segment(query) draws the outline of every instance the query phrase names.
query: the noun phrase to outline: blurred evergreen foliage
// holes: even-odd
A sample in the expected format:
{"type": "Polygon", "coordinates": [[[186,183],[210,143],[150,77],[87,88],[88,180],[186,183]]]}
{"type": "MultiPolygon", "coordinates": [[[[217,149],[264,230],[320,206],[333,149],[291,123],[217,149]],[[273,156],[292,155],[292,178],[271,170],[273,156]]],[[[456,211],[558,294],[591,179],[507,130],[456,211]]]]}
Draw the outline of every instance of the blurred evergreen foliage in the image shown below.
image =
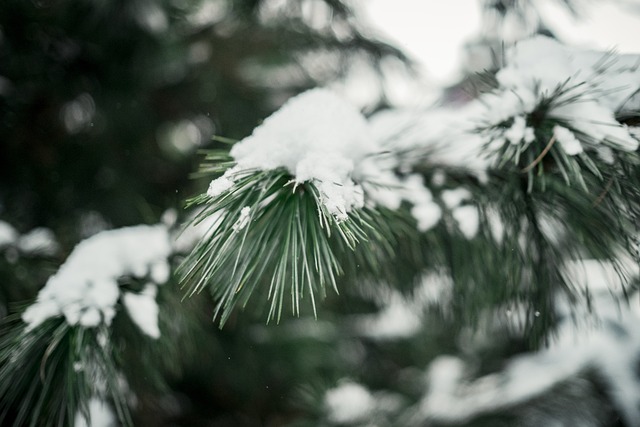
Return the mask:
{"type": "Polygon", "coordinates": [[[233,0],[191,1],[113,0],[105,1],[71,0],[35,1],[7,0],[0,5],[0,140],[4,141],[0,147],[0,214],[23,231],[40,225],[54,228],[70,248],[79,237],[75,226],[83,212],[96,211],[113,227],[155,221],[168,206],[177,206],[194,188],[188,177],[198,160],[194,149],[211,145],[210,138],[214,133],[237,139],[248,134],[258,122],[290,95],[340,76],[347,68],[350,57],[361,55],[372,60],[372,67],[384,57],[406,58],[396,49],[361,34],[348,7],[340,1],[311,2],[325,14],[313,27],[305,15],[302,2],[281,2],[276,10],[268,1],[233,0]],[[278,90],[253,84],[246,69],[261,70],[276,67],[292,66],[281,73],[285,82],[278,90]],[[313,76],[299,58],[321,50],[328,53],[330,63],[324,76],[313,76]]]}

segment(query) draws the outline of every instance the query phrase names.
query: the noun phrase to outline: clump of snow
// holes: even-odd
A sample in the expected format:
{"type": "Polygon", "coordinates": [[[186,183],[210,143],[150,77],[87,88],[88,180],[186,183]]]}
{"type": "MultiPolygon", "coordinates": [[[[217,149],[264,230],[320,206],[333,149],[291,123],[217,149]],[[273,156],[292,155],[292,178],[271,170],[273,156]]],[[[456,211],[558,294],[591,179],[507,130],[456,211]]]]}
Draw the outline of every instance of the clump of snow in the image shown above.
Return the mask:
{"type": "Polygon", "coordinates": [[[479,213],[477,207],[470,205],[466,205],[464,206],[459,206],[452,211],[452,215],[457,223],[460,230],[467,239],[473,239],[477,234],[479,227],[479,213]]]}
{"type": "MultiPolygon", "coordinates": [[[[63,316],[70,325],[80,325],[86,327],[93,327],[103,324],[109,325],[115,314],[115,306],[121,294],[117,280],[123,276],[130,275],[140,278],[148,277],[161,283],[169,277],[169,268],[167,259],[171,252],[171,247],[167,228],[161,224],[154,226],[137,226],[101,232],[83,241],[77,245],[57,273],[50,277],[34,303],[26,309],[22,317],[29,331],[50,318],[63,316]]],[[[137,312],[132,318],[145,333],[151,331],[150,336],[157,335],[149,319],[154,318],[157,325],[157,308],[154,300],[151,305],[146,293],[138,299],[129,297],[127,307],[130,313],[137,312]]]]}
{"type": "Polygon", "coordinates": [[[453,290],[453,283],[450,276],[440,273],[430,271],[421,277],[421,283],[414,293],[413,302],[422,308],[433,306],[446,307],[452,298],[453,290]]]}
{"type": "Polygon", "coordinates": [[[3,248],[7,246],[15,244],[18,237],[18,233],[13,226],[6,222],[0,220],[0,248],[3,248]]]}
{"type": "Polygon", "coordinates": [[[513,145],[519,144],[523,141],[528,144],[534,141],[535,139],[533,128],[527,126],[525,118],[522,116],[516,116],[511,127],[506,131],[504,133],[505,138],[513,145]]]}
{"type": "Polygon", "coordinates": [[[74,427],[116,427],[118,424],[115,416],[109,405],[104,401],[97,398],[91,398],[88,404],[89,412],[89,416],[87,420],[80,412],[76,413],[74,423],[74,427]]]}
{"type": "Polygon", "coordinates": [[[423,326],[424,311],[435,306],[445,307],[451,298],[453,285],[450,277],[439,273],[429,272],[422,276],[412,295],[406,296],[395,290],[390,289],[386,290],[379,290],[369,297],[382,306],[378,313],[355,316],[354,329],[359,335],[378,340],[392,340],[412,337],[420,331],[423,326]]]}
{"type": "Polygon", "coordinates": [[[388,299],[386,304],[379,313],[372,315],[365,315],[360,317],[356,323],[356,327],[361,335],[381,340],[397,339],[411,337],[417,333],[422,325],[422,310],[404,298],[398,293],[394,292],[388,299]]]}
{"type": "Polygon", "coordinates": [[[430,164],[465,168],[481,176],[488,167],[488,163],[482,155],[482,138],[475,133],[475,122],[468,118],[477,115],[478,106],[474,104],[455,108],[433,108],[426,110],[392,109],[377,113],[370,118],[370,126],[374,135],[385,150],[395,153],[400,157],[400,168],[408,167],[426,158],[430,164]]]}
{"type": "Polygon", "coordinates": [[[468,189],[460,187],[455,189],[442,191],[440,196],[445,205],[449,209],[453,209],[461,204],[463,201],[471,199],[472,195],[468,189]]]}
{"type": "Polygon", "coordinates": [[[224,192],[228,190],[233,186],[234,180],[234,176],[239,170],[239,168],[235,167],[229,169],[220,177],[216,179],[212,180],[208,188],[207,193],[210,197],[216,197],[224,192]]]}
{"type": "MultiPolygon", "coordinates": [[[[533,142],[535,136],[532,129],[526,126],[525,117],[534,110],[541,100],[550,96],[562,87],[566,92],[550,105],[549,118],[556,119],[581,133],[589,144],[605,143],[614,148],[625,151],[635,151],[640,143],[629,132],[628,128],[615,121],[615,113],[640,89],[640,55],[619,55],[587,51],[564,45],[553,39],[541,36],[537,36],[530,39],[521,41],[507,52],[506,65],[495,75],[499,85],[498,90],[483,96],[475,103],[482,120],[492,126],[501,124],[513,118],[513,125],[502,132],[502,138],[493,134],[489,135],[495,142],[500,143],[506,140],[513,144],[533,142]]],[[[553,132],[563,148],[571,155],[578,154],[585,147],[574,140],[563,126],[553,132]]]]}
{"type": "Polygon", "coordinates": [[[435,226],[441,218],[442,212],[438,205],[429,201],[416,205],[411,208],[411,213],[417,222],[417,229],[423,232],[427,231],[435,226]]]}
{"type": "Polygon", "coordinates": [[[421,175],[414,174],[407,177],[403,182],[403,190],[404,198],[414,205],[411,210],[412,216],[416,219],[418,231],[427,231],[437,224],[442,214],[440,207],[433,199],[431,192],[425,187],[421,175]]]}
{"type": "Polygon", "coordinates": [[[504,224],[498,212],[493,209],[487,209],[486,212],[486,216],[490,232],[494,240],[500,245],[503,241],[505,232],[504,228],[504,224]]]}
{"type": "MultiPolygon", "coordinates": [[[[210,183],[207,193],[210,197],[216,197],[232,188],[239,175],[258,170],[266,171],[284,168],[292,175],[295,184],[310,182],[318,188],[321,205],[338,221],[347,220],[349,212],[363,207],[367,204],[397,209],[404,199],[413,205],[412,213],[416,219],[420,230],[425,232],[440,220],[440,209],[433,201],[429,191],[416,175],[403,178],[397,176],[398,160],[383,153],[389,151],[364,117],[356,108],[327,89],[313,89],[291,99],[279,110],[266,119],[251,135],[233,146],[230,153],[236,162],[235,166],[210,183]]],[[[239,220],[234,230],[239,230],[247,224],[239,220]]]]}
{"type": "Polygon", "coordinates": [[[331,422],[342,424],[356,423],[365,419],[375,408],[375,399],[369,390],[357,383],[350,381],[344,381],[338,387],[328,390],[325,395],[324,400],[328,418],[331,422]]]}
{"type": "Polygon", "coordinates": [[[628,128],[617,122],[614,111],[600,104],[594,100],[587,100],[583,99],[578,102],[569,103],[558,107],[552,112],[552,116],[560,119],[571,124],[572,127],[588,136],[590,142],[595,143],[606,142],[614,148],[624,151],[633,151],[638,148],[639,142],[629,134],[628,128]]]}
{"type": "Polygon", "coordinates": [[[250,212],[251,208],[248,206],[244,206],[241,210],[239,217],[232,227],[233,231],[237,233],[238,232],[244,229],[248,224],[250,220],[250,212]]]}
{"type": "MultiPolygon", "coordinates": [[[[233,146],[231,154],[237,163],[237,170],[272,170],[284,167],[299,183],[310,181],[318,185],[324,205],[338,220],[345,220],[348,212],[363,206],[362,190],[352,179],[358,163],[377,149],[365,118],[357,109],[328,90],[314,89],[293,98],[256,128],[251,135],[233,146]]],[[[207,194],[214,196],[232,187],[234,171],[213,181],[207,194]]]]}
{"type": "Polygon", "coordinates": [[[51,256],[56,254],[59,250],[59,244],[58,244],[54,234],[50,229],[41,227],[42,228],[36,228],[18,238],[17,243],[18,249],[23,253],[27,254],[51,256]]]}
{"type": "Polygon", "coordinates": [[[472,195],[467,189],[461,187],[450,190],[444,190],[440,196],[445,206],[449,209],[460,230],[467,239],[471,239],[475,237],[478,231],[480,219],[477,207],[470,205],[462,205],[462,202],[471,199],[472,195]]]}
{"type": "Polygon", "coordinates": [[[124,293],[123,300],[124,305],[129,315],[136,325],[147,335],[155,339],[160,338],[160,331],[158,325],[158,316],[159,310],[156,301],[157,288],[155,284],[147,284],[144,289],[140,294],[129,292],[124,293]]]}
{"type": "Polygon", "coordinates": [[[570,130],[559,125],[555,125],[553,129],[553,134],[567,155],[575,155],[584,151],[580,142],[570,130]]]}

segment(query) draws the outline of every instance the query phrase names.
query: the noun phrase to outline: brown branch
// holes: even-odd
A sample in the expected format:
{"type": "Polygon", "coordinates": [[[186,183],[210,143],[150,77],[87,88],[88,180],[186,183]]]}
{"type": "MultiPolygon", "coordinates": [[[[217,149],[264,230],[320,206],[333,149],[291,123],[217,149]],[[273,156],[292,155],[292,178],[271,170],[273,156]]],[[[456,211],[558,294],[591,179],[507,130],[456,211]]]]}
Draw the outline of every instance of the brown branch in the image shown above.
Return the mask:
{"type": "Polygon", "coordinates": [[[615,178],[611,177],[608,182],[607,184],[601,193],[596,199],[592,205],[592,207],[597,207],[603,200],[606,195],[609,191],[613,183],[614,179],[615,178]]]}
{"type": "Polygon", "coordinates": [[[537,165],[546,155],[549,151],[555,142],[556,138],[554,134],[550,139],[548,144],[535,160],[530,164],[521,170],[522,173],[525,173],[529,171],[537,165]]]}

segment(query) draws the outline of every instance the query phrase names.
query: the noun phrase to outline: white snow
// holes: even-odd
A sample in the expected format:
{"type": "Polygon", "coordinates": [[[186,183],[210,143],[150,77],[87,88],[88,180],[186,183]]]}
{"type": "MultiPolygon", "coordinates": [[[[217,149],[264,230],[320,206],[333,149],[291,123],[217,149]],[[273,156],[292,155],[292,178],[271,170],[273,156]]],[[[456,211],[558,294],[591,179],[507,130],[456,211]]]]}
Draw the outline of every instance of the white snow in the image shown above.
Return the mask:
{"type": "Polygon", "coordinates": [[[440,273],[429,271],[420,278],[420,283],[410,296],[402,295],[399,291],[377,287],[377,291],[367,297],[382,306],[376,314],[356,315],[354,322],[354,328],[358,335],[377,340],[387,341],[412,337],[420,331],[424,324],[423,320],[425,311],[435,306],[446,307],[452,295],[453,284],[450,277],[440,273]]]}
{"type": "Polygon", "coordinates": [[[88,402],[89,410],[89,418],[88,420],[79,412],[75,414],[74,427],[115,427],[119,425],[113,412],[109,405],[104,401],[94,397],[88,402]]]}
{"type": "Polygon", "coordinates": [[[15,243],[18,237],[18,233],[13,226],[6,222],[0,220],[0,249],[6,246],[11,245],[15,243]]]}
{"type": "MultiPolygon", "coordinates": [[[[481,120],[491,125],[496,125],[514,117],[513,125],[503,133],[504,138],[514,144],[531,142],[534,138],[533,131],[525,126],[524,115],[531,113],[541,98],[549,96],[562,86],[569,92],[560,96],[560,101],[551,106],[549,117],[557,119],[584,135],[589,144],[605,143],[619,150],[632,151],[638,148],[638,141],[629,134],[629,130],[615,120],[614,113],[631,99],[640,86],[640,55],[620,55],[588,51],[565,45],[551,38],[537,36],[518,43],[506,52],[506,66],[495,75],[500,86],[498,90],[480,97],[476,104],[481,112],[481,120]]],[[[566,132],[560,131],[559,140],[565,139],[562,147],[577,155],[579,148],[566,132]]]]}
{"type": "MultiPolygon", "coordinates": [[[[211,182],[207,194],[212,198],[232,189],[239,175],[258,170],[266,171],[283,168],[291,174],[296,184],[312,182],[319,191],[321,203],[337,221],[347,220],[349,212],[367,205],[398,209],[404,199],[413,205],[412,213],[416,219],[420,230],[425,231],[434,226],[440,219],[440,208],[433,201],[429,191],[417,174],[399,178],[395,171],[400,165],[398,159],[386,153],[390,148],[381,142],[381,135],[375,135],[375,129],[356,108],[327,89],[313,89],[291,99],[253,131],[252,135],[235,144],[230,151],[237,164],[220,177],[211,182]]],[[[237,231],[246,226],[242,214],[233,230],[237,231]]]]}
{"type": "Polygon", "coordinates": [[[17,241],[17,246],[20,251],[27,254],[51,256],[55,255],[59,251],[59,246],[52,231],[48,228],[40,227],[41,228],[36,228],[19,237],[17,241]]]}
{"type": "Polygon", "coordinates": [[[328,418],[331,422],[345,424],[354,423],[364,420],[375,408],[375,400],[372,394],[366,388],[359,384],[351,381],[344,381],[335,388],[328,390],[325,395],[324,400],[328,418]]]}
{"type": "Polygon", "coordinates": [[[575,155],[584,151],[580,142],[570,130],[559,125],[555,125],[553,129],[553,134],[566,154],[571,155],[575,155]]]}
{"type": "Polygon", "coordinates": [[[248,224],[250,220],[250,212],[251,208],[248,206],[244,206],[241,210],[239,217],[232,227],[233,231],[237,233],[238,232],[244,229],[248,224]]]}
{"type": "Polygon", "coordinates": [[[367,315],[359,316],[356,322],[356,328],[361,335],[380,340],[387,340],[411,337],[419,331],[422,324],[422,310],[417,307],[398,293],[394,291],[387,300],[386,304],[376,315],[367,315]]]}
{"type": "Polygon", "coordinates": [[[207,194],[211,197],[216,197],[224,192],[228,190],[233,186],[234,180],[234,174],[238,172],[238,168],[231,168],[226,171],[222,176],[216,179],[212,180],[208,188],[207,194]]]}
{"type": "Polygon", "coordinates": [[[123,298],[124,305],[129,315],[136,325],[147,335],[155,339],[160,338],[160,331],[158,325],[158,319],[159,309],[156,301],[157,287],[153,284],[147,284],[144,289],[139,295],[131,292],[125,292],[123,298]]]}
{"type": "Polygon", "coordinates": [[[479,228],[479,213],[477,207],[470,205],[464,205],[456,208],[452,211],[452,215],[457,223],[460,230],[467,239],[471,239],[475,237],[479,228]]]}
{"type": "Polygon", "coordinates": [[[403,197],[414,205],[411,209],[412,216],[416,219],[418,230],[423,232],[428,230],[437,224],[442,214],[441,209],[438,204],[434,201],[431,193],[424,185],[422,176],[415,174],[411,174],[402,182],[403,188],[403,197]]]}
{"type": "Polygon", "coordinates": [[[480,174],[486,170],[488,163],[481,154],[482,139],[474,133],[475,121],[468,119],[482,109],[473,103],[456,109],[450,108],[412,109],[393,109],[380,112],[371,117],[370,124],[373,133],[380,142],[384,149],[396,153],[408,153],[401,157],[400,167],[413,165],[423,159],[426,154],[428,163],[467,168],[480,174]]]}
{"type": "MultiPolygon", "coordinates": [[[[364,116],[354,107],[330,91],[323,89],[313,89],[291,99],[279,110],[266,119],[251,135],[233,146],[231,153],[240,170],[271,170],[284,167],[294,177],[297,183],[311,181],[318,185],[325,207],[339,220],[345,220],[348,212],[363,206],[360,187],[352,180],[357,164],[373,153],[377,147],[364,116]]],[[[215,180],[212,184],[214,194],[221,188],[227,188],[228,182],[215,180]]]]}
{"type": "Polygon", "coordinates": [[[453,209],[459,206],[463,201],[471,199],[472,195],[470,191],[464,188],[460,187],[455,189],[442,191],[440,196],[445,205],[449,209],[453,209]]]}
{"type": "Polygon", "coordinates": [[[461,187],[442,191],[440,197],[447,208],[449,209],[460,230],[467,239],[471,239],[475,237],[478,231],[480,219],[477,207],[470,205],[461,205],[463,202],[472,198],[470,191],[461,187]]]}
{"type": "Polygon", "coordinates": [[[154,283],[161,284],[165,283],[170,279],[171,268],[167,260],[163,259],[154,263],[150,265],[150,270],[149,274],[151,279],[154,283]]]}
{"type": "Polygon", "coordinates": [[[504,134],[505,138],[513,145],[519,144],[523,141],[526,143],[531,143],[535,138],[533,130],[531,127],[527,127],[525,119],[523,116],[516,116],[512,125],[504,134]]]}
{"type": "MultiPolygon", "coordinates": [[[[117,280],[122,276],[131,275],[142,278],[148,275],[153,279],[164,281],[168,278],[167,258],[171,252],[168,230],[164,225],[148,226],[143,225],[101,232],[79,243],[74,249],[57,273],[50,277],[34,303],[26,309],[22,316],[29,331],[50,318],[63,316],[70,325],[78,324],[85,327],[94,327],[103,323],[109,326],[115,314],[115,307],[120,295],[120,291],[117,280]]],[[[155,336],[155,331],[149,324],[150,313],[154,313],[157,323],[157,308],[150,308],[146,296],[136,299],[129,298],[128,308],[133,312],[133,302],[142,302],[139,318],[132,315],[133,320],[145,318],[139,325],[143,332],[152,331],[155,336]]]]}
{"type": "Polygon", "coordinates": [[[411,215],[416,219],[417,223],[417,229],[422,232],[427,231],[435,226],[441,218],[442,212],[440,208],[437,204],[433,203],[426,202],[426,203],[416,205],[411,208],[411,215]]]}
{"type": "Polygon", "coordinates": [[[625,151],[633,151],[637,149],[639,144],[637,140],[630,135],[628,128],[620,124],[615,120],[614,111],[605,107],[594,101],[583,100],[579,102],[569,103],[554,109],[552,116],[563,120],[571,124],[572,127],[588,136],[590,142],[595,143],[607,142],[614,148],[625,151]]]}

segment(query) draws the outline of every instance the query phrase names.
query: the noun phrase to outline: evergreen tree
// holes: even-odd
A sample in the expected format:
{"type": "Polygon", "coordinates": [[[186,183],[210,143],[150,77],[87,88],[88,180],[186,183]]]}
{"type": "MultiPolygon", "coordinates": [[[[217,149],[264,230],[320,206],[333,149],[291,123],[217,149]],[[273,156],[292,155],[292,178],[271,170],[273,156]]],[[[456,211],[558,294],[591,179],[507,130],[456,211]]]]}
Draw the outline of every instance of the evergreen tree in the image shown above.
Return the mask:
{"type": "MultiPolygon", "coordinates": [[[[415,110],[393,109],[385,95],[386,63],[400,64],[411,75],[413,63],[399,50],[370,35],[350,3],[338,1],[202,0],[191,2],[175,0],[102,1],[64,0],[53,2],[4,1],[0,6],[0,186],[0,425],[368,426],[523,425],[640,426],[639,336],[636,331],[638,287],[640,57],[573,47],[555,38],[530,1],[483,1],[485,30],[477,42],[496,58],[493,68],[470,75],[446,93],[439,105],[415,110]],[[378,77],[373,104],[363,113],[329,86],[364,67],[378,77]]],[[[568,9],[579,14],[579,1],[560,1],[568,9]]]]}

